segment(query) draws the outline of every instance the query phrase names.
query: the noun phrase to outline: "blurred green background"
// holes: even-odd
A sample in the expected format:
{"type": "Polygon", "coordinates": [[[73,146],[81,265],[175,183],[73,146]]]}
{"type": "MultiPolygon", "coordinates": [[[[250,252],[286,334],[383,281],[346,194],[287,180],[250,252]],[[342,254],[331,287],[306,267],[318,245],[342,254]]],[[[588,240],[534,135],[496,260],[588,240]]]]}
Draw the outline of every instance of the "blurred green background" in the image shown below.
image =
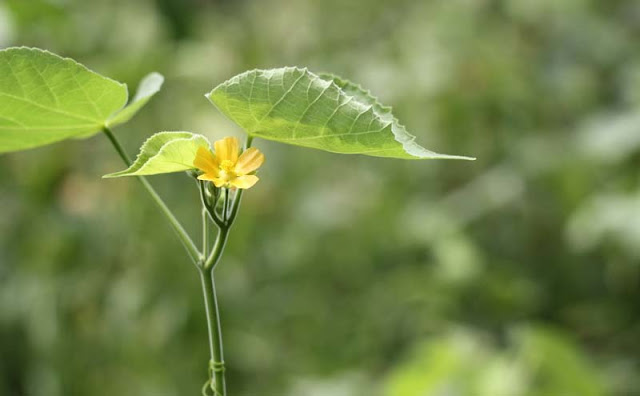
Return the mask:
{"type": "MultiPolygon", "coordinates": [[[[476,162],[432,161],[416,162],[338,155],[256,140],[267,157],[259,185],[248,192],[217,275],[230,395],[321,396],[489,396],[640,395],[640,3],[636,0],[396,0],[301,0],[0,0],[0,47],[16,45],[37,46],[73,58],[103,74],[135,86],[143,75],[155,70],[167,76],[163,91],[131,122],[115,131],[132,155],[151,133],[163,130],[188,130],[216,138],[242,132],[208,103],[203,94],[222,81],[247,69],[298,65],[338,74],[370,88],[430,150],[478,157],[476,162]]],[[[101,175],[124,168],[106,139],[100,136],[0,156],[0,396],[198,395],[205,379],[208,356],[205,318],[198,275],[159,212],[135,180],[101,180],[101,175]]],[[[184,175],[155,176],[152,181],[198,239],[199,203],[194,183],[184,175]]]]}

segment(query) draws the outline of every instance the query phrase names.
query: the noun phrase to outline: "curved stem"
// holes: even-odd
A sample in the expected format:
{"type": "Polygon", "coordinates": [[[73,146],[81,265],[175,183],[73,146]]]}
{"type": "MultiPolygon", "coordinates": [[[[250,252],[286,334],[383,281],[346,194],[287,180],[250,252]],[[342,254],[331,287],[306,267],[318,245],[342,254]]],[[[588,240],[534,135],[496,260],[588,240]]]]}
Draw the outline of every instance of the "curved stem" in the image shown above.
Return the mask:
{"type": "Polygon", "coordinates": [[[234,221],[237,215],[241,201],[243,190],[239,188],[234,197],[228,220],[228,224],[231,225],[234,221]]]}
{"type": "MultiPolygon", "coordinates": [[[[148,181],[143,177],[137,177],[140,181],[169,222],[172,228],[185,248],[192,261],[197,264],[201,259],[201,255],[197,248],[190,237],[181,224],[166,205],[162,199],[148,181]]],[[[103,131],[127,166],[130,166],[132,162],[115,136],[109,128],[104,127],[103,131]]]]}
{"type": "MultiPolygon", "coordinates": [[[[215,222],[218,227],[222,227],[226,224],[220,219],[215,210],[215,204],[211,204],[207,198],[205,187],[206,182],[202,181],[198,181],[200,193],[201,201],[204,209],[208,212],[211,219],[215,222]]],[[[206,253],[203,251],[204,256],[206,257],[206,253]]]]}
{"type": "Polygon", "coordinates": [[[220,259],[228,238],[229,230],[229,226],[220,228],[217,236],[215,244],[211,252],[207,258],[204,264],[204,270],[213,270],[220,259]]]}

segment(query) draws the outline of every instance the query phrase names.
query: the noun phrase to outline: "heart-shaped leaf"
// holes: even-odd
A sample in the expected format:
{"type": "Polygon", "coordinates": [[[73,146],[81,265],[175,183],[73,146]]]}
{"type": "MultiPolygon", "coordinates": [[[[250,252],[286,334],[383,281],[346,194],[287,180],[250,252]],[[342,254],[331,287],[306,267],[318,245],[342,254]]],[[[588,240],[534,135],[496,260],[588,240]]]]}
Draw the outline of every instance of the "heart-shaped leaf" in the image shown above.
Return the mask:
{"type": "Polygon", "coordinates": [[[193,164],[198,148],[202,146],[210,148],[210,144],[204,136],[187,132],[161,132],[153,135],[143,144],[136,160],[128,169],[103,176],[105,178],[112,178],[126,176],[133,176],[150,175],[183,171],[196,168],[193,164]]]}
{"type": "Polygon", "coordinates": [[[126,85],[100,75],[71,59],[61,57],[47,51],[34,48],[19,47],[0,50],[0,153],[32,148],[74,137],[87,137],[98,132],[104,127],[117,125],[127,121],[159,90],[162,83],[162,77],[155,73],[144,79],[139,91],[130,105],[125,107],[128,96],[126,85]]]}
{"type": "Polygon", "coordinates": [[[373,156],[409,159],[474,159],[469,157],[440,154],[426,149],[416,143],[413,135],[409,134],[391,113],[391,108],[382,106],[371,94],[354,84],[333,76],[320,76],[301,68],[288,67],[276,69],[249,71],[236,76],[214,88],[207,96],[219,110],[239,125],[250,135],[284,143],[347,154],[364,154],[373,156]]]}

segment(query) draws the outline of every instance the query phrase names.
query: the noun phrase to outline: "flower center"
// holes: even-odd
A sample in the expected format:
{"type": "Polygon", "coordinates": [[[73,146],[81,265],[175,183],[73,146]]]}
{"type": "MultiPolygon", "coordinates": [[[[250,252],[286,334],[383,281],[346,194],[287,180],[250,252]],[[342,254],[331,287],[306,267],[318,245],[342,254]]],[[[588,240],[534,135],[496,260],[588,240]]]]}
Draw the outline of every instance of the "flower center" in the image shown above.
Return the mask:
{"type": "Polygon", "coordinates": [[[222,160],[220,164],[220,169],[226,172],[232,172],[235,164],[230,160],[222,160]]]}

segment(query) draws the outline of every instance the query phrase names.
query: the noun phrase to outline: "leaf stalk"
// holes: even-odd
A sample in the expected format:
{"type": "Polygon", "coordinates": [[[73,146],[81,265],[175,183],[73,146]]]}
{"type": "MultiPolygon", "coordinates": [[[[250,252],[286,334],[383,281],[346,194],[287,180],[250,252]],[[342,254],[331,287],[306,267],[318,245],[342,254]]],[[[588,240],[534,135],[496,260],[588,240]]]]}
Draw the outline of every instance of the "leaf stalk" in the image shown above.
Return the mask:
{"type": "MultiPolygon", "coordinates": [[[[172,228],[180,241],[186,250],[191,260],[196,264],[203,259],[195,244],[182,225],[148,181],[143,177],[139,175],[138,179],[142,184],[167,220],[168,220],[172,228]]],[[[131,160],[122,146],[110,129],[104,126],[102,130],[127,166],[131,166],[132,161],[131,160]]]]}

